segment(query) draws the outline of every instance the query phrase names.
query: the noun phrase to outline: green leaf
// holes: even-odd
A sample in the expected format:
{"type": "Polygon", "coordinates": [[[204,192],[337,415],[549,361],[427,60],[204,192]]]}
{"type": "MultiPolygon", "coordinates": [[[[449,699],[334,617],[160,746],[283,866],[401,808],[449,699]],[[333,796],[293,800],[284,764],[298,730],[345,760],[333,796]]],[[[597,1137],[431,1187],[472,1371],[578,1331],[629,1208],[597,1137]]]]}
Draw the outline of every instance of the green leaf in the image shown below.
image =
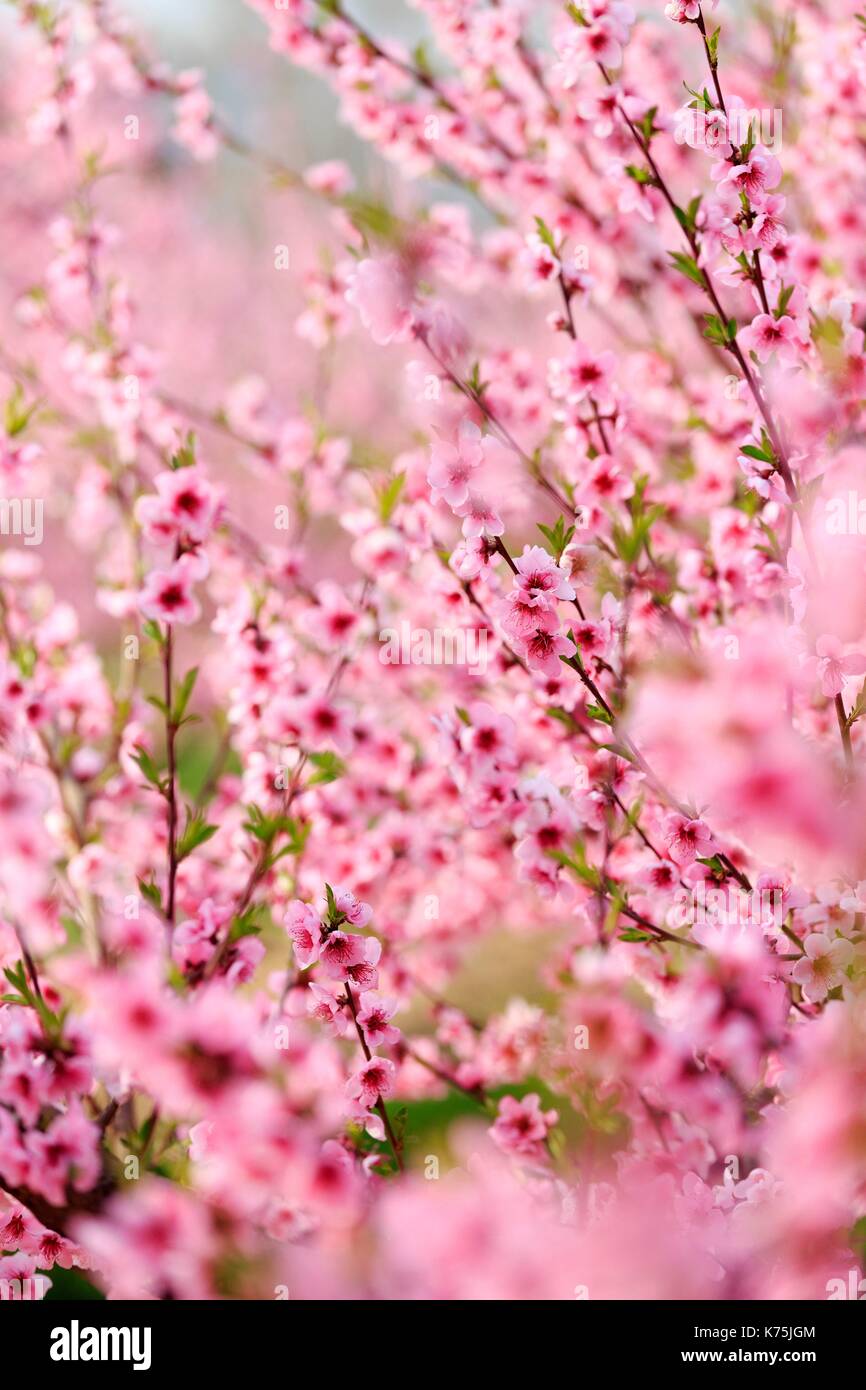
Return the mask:
{"type": "Polygon", "coordinates": [[[651,185],[655,184],[655,179],[651,172],[647,169],[628,163],[625,167],[625,173],[636,182],[641,185],[651,185]]]}
{"type": "Polygon", "coordinates": [[[16,383],[5,404],[4,421],[5,431],[8,437],[13,438],[24,431],[38,408],[38,402],[26,405],[24,392],[20,384],[16,383]]]}
{"type": "Polygon", "coordinates": [[[571,526],[566,530],[563,517],[560,513],[553,528],[540,523],[535,523],[550,546],[557,564],[560,562],[563,552],[575,533],[575,526],[571,526]]]}
{"type": "Polygon", "coordinates": [[[534,220],[537,233],[544,245],[548,247],[553,254],[558,257],[559,253],[553,234],[545,222],[542,217],[535,215],[534,220]]]}
{"type": "Polygon", "coordinates": [[[678,221],[683,228],[689,233],[693,233],[696,227],[698,213],[701,201],[701,195],[696,195],[690,202],[685,210],[679,206],[675,206],[674,211],[678,221]]]}
{"type": "Polygon", "coordinates": [[[554,719],[563,724],[570,733],[575,733],[579,731],[580,726],[574,719],[570,712],[561,707],[551,706],[545,711],[549,717],[554,719]]]}
{"type": "Polygon", "coordinates": [[[735,337],[737,328],[736,321],[732,319],[728,320],[727,324],[723,324],[720,318],[713,314],[705,313],[704,318],[706,325],[704,337],[711,342],[719,346],[728,347],[735,337]]]}
{"type": "Polygon", "coordinates": [[[640,120],[634,122],[636,128],[643,137],[646,144],[650,143],[653,136],[656,132],[654,125],[654,119],[659,108],[655,106],[648,110],[640,120]]]}
{"type": "Polygon", "coordinates": [[[333,923],[338,916],[343,916],[338,911],[334,891],[330,884],[326,883],[325,885],[327,908],[327,916],[329,921],[333,923]]]}
{"type": "Polygon", "coordinates": [[[261,923],[254,920],[261,911],[261,904],[255,904],[244,913],[234,918],[229,933],[229,941],[235,941],[247,936],[259,934],[262,929],[261,923]]]}
{"type": "Polygon", "coordinates": [[[216,824],[209,824],[202,813],[187,807],[186,814],[186,823],[182,834],[178,840],[176,850],[178,863],[186,858],[199,846],[213,837],[219,828],[216,824]]]}
{"type": "Polygon", "coordinates": [[[470,390],[476,397],[480,397],[486,389],[487,384],[480,379],[480,364],[476,361],[472,365],[467,381],[468,386],[470,390]]]}
{"type": "Polygon", "coordinates": [[[346,765],[338,755],[330,750],[309,755],[309,761],[317,768],[317,772],[307,779],[306,785],[310,786],[334,782],[344,775],[347,770],[346,765]]]}
{"type": "Polygon", "coordinates": [[[775,462],[774,454],[756,446],[748,445],[740,446],[739,452],[754,459],[771,464],[775,462]]]}
{"type": "Polygon", "coordinates": [[[721,877],[726,877],[728,871],[717,854],[709,858],[702,858],[698,857],[698,861],[707,867],[711,869],[713,873],[721,877]]]}
{"type": "Polygon", "coordinates": [[[609,726],[612,724],[612,718],[608,711],[599,705],[594,703],[590,703],[586,705],[586,713],[592,718],[609,726]]]}
{"type": "Polygon", "coordinates": [[[174,707],[172,713],[172,721],[177,727],[183,721],[184,715],[195,686],[199,671],[199,667],[193,667],[187,672],[174,696],[174,707]]]}
{"type": "Polygon", "coordinates": [[[389,522],[400,499],[405,481],[405,472],[400,472],[379,492],[378,499],[380,517],[384,525],[389,522]]]}
{"type": "Polygon", "coordinates": [[[151,756],[142,745],[135,745],[136,750],[133,755],[133,759],[137,764],[148,782],[162,793],[164,791],[163,782],[159,771],[151,756]]]}
{"type": "Polygon", "coordinates": [[[163,914],[163,907],[161,893],[155,882],[139,877],[137,880],[140,892],[145,899],[155,907],[160,914],[163,914]]]}
{"type": "Polygon", "coordinates": [[[192,432],[188,432],[184,443],[172,457],[170,463],[171,468],[176,471],[183,468],[193,466],[196,462],[196,435],[192,432]]]}

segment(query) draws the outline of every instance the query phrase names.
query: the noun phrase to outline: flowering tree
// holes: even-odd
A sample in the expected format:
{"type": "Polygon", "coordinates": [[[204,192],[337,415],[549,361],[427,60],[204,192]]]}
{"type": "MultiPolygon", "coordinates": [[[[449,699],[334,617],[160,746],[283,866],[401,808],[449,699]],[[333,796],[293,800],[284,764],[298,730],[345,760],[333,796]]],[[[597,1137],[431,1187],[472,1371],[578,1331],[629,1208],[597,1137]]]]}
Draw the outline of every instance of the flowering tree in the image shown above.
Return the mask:
{"type": "Polygon", "coordinates": [[[695,0],[635,12],[624,1],[413,0],[428,36],[415,50],[367,27],[353,0],[250,0],[273,53],[331,84],[345,125],[375,149],[362,185],[339,159],[295,169],[272,128],[259,143],[235,132],[198,71],[170,71],[113,4],[19,2],[7,37],[0,156],[8,253],[3,272],[0,608],[0,1188],[0,1293],[90,1283],[118,1298],[838,1298],[860,1287],[866,1191],[866,753],[865,424],[866,25],[850,0],[711,12],[695,0]],[[241,178],[250,239],[201,211],[227,169],[241,178]]]}

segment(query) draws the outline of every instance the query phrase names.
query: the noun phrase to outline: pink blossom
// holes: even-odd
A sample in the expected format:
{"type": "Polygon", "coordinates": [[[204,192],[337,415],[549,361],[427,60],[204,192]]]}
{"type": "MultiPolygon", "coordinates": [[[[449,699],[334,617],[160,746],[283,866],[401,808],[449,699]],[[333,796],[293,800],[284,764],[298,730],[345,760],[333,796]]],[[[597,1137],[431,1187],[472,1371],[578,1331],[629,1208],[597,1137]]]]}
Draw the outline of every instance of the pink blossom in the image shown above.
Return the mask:
{"type": "Polygon", "coordinates": [[[306,969],[318,959],[321,940],[321,924],[317,914],[309,905],[297,899],[289,904],[284,919],[287,931],[293,942],[295,959],[301,969],[306,969]]]}
{"type": "Polygon", "coordinates": [[[406,340],[412,321],[411,296],[401,267],[395,256],[378,259],[367,259],[360,262],[352,276],[346,298],[358,311],[365,328],[370,332],[374,342],[383,345],[406,340]]]}
{"type": "Polygon", "coordinates": [[[427,476],[429,484],[453,508],[458,508],[467,502],[469,495],[469,483],[473,473],[483,461],[484,454],[482,437],[479,428],[469,420],[462,420],[455,444],[440,440],[435,441],[431,450],[431,463],[427,476]]]}
{"type": "Polygon", "coordinates": [[[393,1091],[396,1068],[391,1061],[378,1057],[373,1057],[361,1066],[352,1076],[346,1085],[346,1095],[365,1109],[372,1109],[378,1101],[390,1095],[393,1091]]]}
{"type": "Polygon", "coordinates": [[[514,582],[522,595],[522,603],[543,606],[547,597],[565,600],[573,600],[575,596],[574,589],[548,552],[537,546],[525,546],[522,555],[515,560],[517,574],[514,582]]]}
{"type": "Polygon", "coordinates": [[[323,969],[328,978],[335,980],[347,980],[349,968],[365,961],[365,939],[358,935],[345,933],[337,930],[330,933],[320,949],[320,958],[323,969]]]}
{"type": "Polygon", "coordinates": [[[701,819],[689,819],[679,813],[668,816],[665,825],[665,839],[671,858],[679,865],[689,865],[697,858],[711,858],[716,852],[716,846],[710,828],[701,819]]]}
{"type": "Polygon", "coordinates": [[[463,518],[463,535],[468,539],[476,537],[492,537],[501,536],[504,532],[504,523],[499,515],[483,497],[476,493],[470,491],[466,500],[455,508],[456,514],[463,518]]]}
{"type": "Polygon", "coordinates": [[[372,1048],[393,1044],[400,1040],[400,1031],[388,1022],[397,1010],[397,999],[382,997],[370,990],[361,995],[359,1003],[358,1021],[363,1030],[368,1046],[372,1048]]]}
{"type": "Polygon", "coordinates": [[[845,971],[853,959],[853,946],[843,937],[832,938],[825,933],[810,933],[803,943],[804,956],[792,967],[791,977],[801,988],[804,998],[811,1003],[821,1003],[830,991],[846,983],[845,971]]]}
{"type": "Polygon", "coordinates": [[[62,1207],[65,1203],[67,1187],[82,1193],[94,1186],[98,1179],[101,1168],[98,1145],[100,1136],[99,1129],[93,1122],[86,1120],[80,1107],[75,1105],[68,1112],[57,1117],[44,1132],[32,1130],[28,1133],[25,1143],[31,1159],[28,1184],[33,1190],[41,1194],[54,1206],[62,1207]]]}
{"type": "Polygon", "coordinates": [[[201,612],[200,605],[192,590],[193,583],[202,577],[202,564],[191,555],[183,555],[167,570],[153,570],[147,575],[139,597],[139,606],[143,614],[152,620],[187,625],[196,622],[201,612]]]}
{"type": "Polygon", "coordinates": [[[739,338],[741,345],[748,350],[756,353],[761,362],[765,363],[774,352],[778,353],[781,360],[794,362],[803,352],[803,343],[795,321],[788,314],[777,318],[767,314],[758,314],[748,326],[740,331],[739,338]]]}
{"type": "Polygon", "coordinates": [[[554,360],[550,366],[551,381],[555,390],[571,401],[578,402],[590,397],[605,399],[614,373],[616,359],[614,353],[610,351],[599,353],[593,351],[587,344],[578,340],[570,345],[567,355],[562,360],[554,360]]]}
{"type": "Polygon", "coordinates": [[[827,698],[832,698],[842,693],[846,678],[851,675],[866,673],[866,655],[856,652],[844,654],[844,644],[832,634],[825,634],[817,639],[815,650],[817,654],[816,669],[822,692],[827,698]]]}
{"type": "Polygon", "coordinates": [[[491,1129],[491,1137],[504,1152],[519,1157],[539,1159],[549,1132],[558,1120],[557,1110],[541,1111],[541,1098],[535,1093],[524,1096],[522,1100],[506,1095],[500,1100],[497,1117],[491,1129]]]}

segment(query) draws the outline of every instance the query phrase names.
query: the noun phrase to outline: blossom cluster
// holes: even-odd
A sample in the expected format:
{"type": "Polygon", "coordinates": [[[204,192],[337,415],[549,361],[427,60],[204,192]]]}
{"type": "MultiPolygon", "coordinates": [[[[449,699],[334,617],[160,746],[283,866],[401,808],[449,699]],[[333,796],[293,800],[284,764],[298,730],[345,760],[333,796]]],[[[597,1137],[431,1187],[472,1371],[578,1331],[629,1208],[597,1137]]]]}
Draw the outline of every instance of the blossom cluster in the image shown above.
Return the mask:
{"type": "Polygon", "coordinates": [[[173,70],[113,0],[16,0],[0,99],[0,206],[8,247],[0,284],[0,968],[0,1298],[97,1291],[118,1299],[824,1299],[861,1278],[866,1226],[866,521],[866,251],[866,25],[852,0],[798,6],[796,27],[776,5],[553,3],[414,0],[404,18],[418,46],[373,30],[351,0],[249,0],[257,55],[313,73],[368,156],[299,166],[279,146],[280,119],[260,142],[238,132],[202,68],[173,70]],[[381,659],[383,632],[483,636],[484,662],[381,659]],[[46,506],[45,540],[19,544],[22,498],[46,506]]]}

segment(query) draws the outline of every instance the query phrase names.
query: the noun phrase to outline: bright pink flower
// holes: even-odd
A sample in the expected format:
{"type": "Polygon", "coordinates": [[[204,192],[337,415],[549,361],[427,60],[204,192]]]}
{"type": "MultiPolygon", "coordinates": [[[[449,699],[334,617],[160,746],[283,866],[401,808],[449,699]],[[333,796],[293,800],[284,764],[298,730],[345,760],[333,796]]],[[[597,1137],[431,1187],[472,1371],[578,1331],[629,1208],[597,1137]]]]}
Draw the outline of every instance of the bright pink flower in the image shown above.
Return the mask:
{"type": "Polygon", "coordinates": [[[743,192],[751,199],[760,199],[767,192],[778,185],[782,172],[780,162],[768,151],[756,145],[748,159],[743,162],[719,165],[714,168],[714,176],[721,175],[719,179],[719,188],[720,192],[730,189],[738,194],[743,192]]]}
{"type": "Polygon", "coordinates": [[[361,621],[361,615],[340,586],[325,580],[316,589],[317,607],[308,610],[303,616],[303,626],[308,635],[323,648],[332,650],[343,647],[350,642],[361,621]]]}
{"type": "Polygon", "coordinates": [[[767,314],[758,314],[746,328],[740,330],[739,337],[740,344],[749,351],[755,352],[762,363],[766,363],[771,355],[776,351],[782,361],[795,361],[803,354],[803,343],[796,323],[788,314],[777,318],[767,314]]]}
{"type": "Polygon", "coordinates": [[[400,1039],[400,1030],[390,1024],[390,1020],[397,1011],[398,1004],[396,999],[382,997],[372,991],[368,991],[361,995],[358,1019],[369,1047],[374,1049],[380,1046],[396,1044],[400,1039]]]}
{"type": "Polygon", "coordinates": [[[200,543],[207,538],[217,516],[221,499],[219,493],[208,480],[200,465],[174,469],[158,474],[154,480],[157,496],[146,495],[138,499],[135,512],[146,538],[154,543],[163,543],[176,537],[184,537],[195,543],[200,543]]]}
{"type": "Polygon", "coordinates": [[[153,570],[147,575],[139,597],[139,606],[143,614],[154,621],[187,625],[196,622],[201,612],[199,603],[193,593],[192,586],[207,571],[200,558],[184,554],[166,571],[153,570]]]}
{"type": "Polygon", "coordinates": [[[355,934],[348,934],[337,929],[329,934],[320,949],[319,958],[324,972],[329,979],[344,981],[348,978],[349,968],[365,961],[365,938],[355,934]]]}
{"type": "Polygon", "coordinates": [[[682,815],[676,813],[669,816],[665,823],[665,840],[671,857],[677,865],[687,865],[693,863],[696,858],[711,858],[716,852],[716,846],[710,828],[700,819],[689,819],[682,815]]]}
{"type": "Polygon", "coordinates": [[[285,926],[293,942],[295,959],[300,969],[306,969],[318,959],[321,940],[321,922],[315,911],[307,904],[299,900],[295,900],[288,905],[284,919],[285,926]]]}
{"type": "Polygon", "coordinates": [[[551,385],[555,392],[576,404],[588,397],[606,399],[616,366],[615,354],[611,351],[595,352],[583,341],[578,340],[571,343],[564,359],[554,359],[550,365],[551,385]]]}
{"type": "Polygon", "coordinates": [[[524,604],[543,604],[545,597],[572,601],[576,595],[574,589],[548,552],[537,546],[525,546],[522,555],[515,560],[516,571],[515,584],[522,592],[524,604]]]}
{"type": "Polygon", "coordinates": [[[683,24],[696,21],[701,13],[700,0],[670,0],[665,9],[665,15],[676,22],[683,24]]]}
{"type": "Polygon", "coordinates": [[[380,1099],[384,1099],[391,1094],[394,1088],[396,1069],[391,1061],[378,1057],[373,1057],[361,1066],[352,1076],[346,1085],[346,1092],[350,1099],[357,1102],[364,1109],[372,1109],[380,1099]]]}
{"type": "Polygon", "coordinates": [[[468,712],[470,723],[461,730],[461,745],[471,756],[477,769],[485,769],[495,766],[513,766],[516,761],[515,739],[516,727],[513,720],[507,715],[501,714],[485,703],[480,701],[472,704],[468,712]]]}
{"type": "Polygon", "coordinates": [[[28,1186],[45,1197],[52,1205],[61,1207],[65,1204],[67,1188],[82,1192],[95,1186],[101,1172],[100,1145],[100,1130],[96,1124],[86,1119],[80,1106],[76,1105],[54,1119],[44,1132],[32,1130],[26,1135],[25,1144],[31,1159],[28,1186]]]}
{"type": "Polygon", "coordinates": [[[559,1118],[556,1110],[542,1111],[540,1097],[533,1093],[519,1099],[506,1095],[500,1100],[497,1117],[490,1131],[492,1139],[504,1152],[514,1156],[537,1159],[541,1157],[548,1134],[559,1118]]]}
{"type": "Polygon", "coordinates": [[[520,642],[520,649],[531,669],[552,677],[560,675],[562,664],[559,657],[571,657],[576,652],[573,643],[556,629],[545,626],[538,626],[520,642]]]}

